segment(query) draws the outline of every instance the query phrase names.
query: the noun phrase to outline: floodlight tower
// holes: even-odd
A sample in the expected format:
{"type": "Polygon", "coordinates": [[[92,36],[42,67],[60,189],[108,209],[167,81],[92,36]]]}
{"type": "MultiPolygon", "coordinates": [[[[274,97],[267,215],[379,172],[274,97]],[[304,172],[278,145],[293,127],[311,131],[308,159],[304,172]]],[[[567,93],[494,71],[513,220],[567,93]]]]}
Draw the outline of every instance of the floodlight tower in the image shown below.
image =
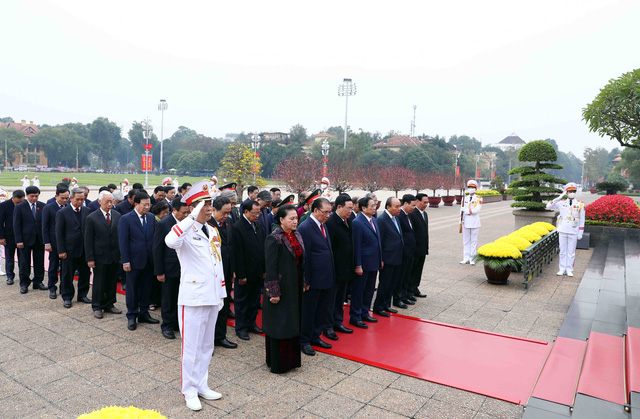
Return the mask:
{"type": "Polygon", "coordinates": [[[344,78],[343,83],[339,85],[338,92],[338,96],[345,96],[345,116],[344,139],[344,149],[346,149],[347,137],[347,131],[348,127],[347,123],[348,107],[348,97],[356,94],[356,84],[352,83],[352,79],[348,78],[344,78]]]}
{"type": "Polygon", "coordinates": [[[162,174],[163,164],[163,116],[164,112],[168,107],[168,105],[165,99],[161,99],[158,105],[158,110],[161,111],[161,133],[160,142],[161,146],[160,155],[160,171],[162,174]]]}

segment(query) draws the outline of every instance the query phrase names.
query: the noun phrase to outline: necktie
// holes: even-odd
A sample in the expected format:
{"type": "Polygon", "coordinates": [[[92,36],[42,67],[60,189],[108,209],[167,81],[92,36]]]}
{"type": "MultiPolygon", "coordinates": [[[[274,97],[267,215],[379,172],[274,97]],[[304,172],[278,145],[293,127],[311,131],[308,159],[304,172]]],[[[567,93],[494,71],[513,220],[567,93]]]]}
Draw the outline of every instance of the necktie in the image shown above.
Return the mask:
{"type": "Polygon", "coordinates": [[[392,217],[394,223],[399,233],[400,233],[400,228],[398,223],[396,217],[392,217]]]}
{"type": "Polygon", "coordinates": [[[572,201],[570,198],[569,203],[569,205],[572,206],[572,201]]]}
{"type": "Polygon", "coordinates": [[[412,228],[411,220],[410,219],[409,214],[406,214],[407,219],[410,226],[412,228]]]}
{"type": "Polygon", "coordinates": [[[324,226],[321,222],[320,227],[321,231],[324,237],[325,238],[326,238],[326,234],[324,228],[324,226]]]}
{"type": "Polygon", "coordinates": [[[348,222],[345,218],[344,223],[347,228],[349,228],[348,222]]]}
{"type": "Polygon", "coordinates": [[[373,224],[372,219],[369,219],[370,224],[375,234],[376,230],[374,223],[373,224]]]}
{"type": "Polygon", "coordinates": [[[146,235],[147,231],[147,226],[146,217],[144,216],[142,216],[142,225],[144,234],[146,235]]]}
{"type": "Polygon", "coordinates": [[[32,211],[34,218],[36,218],[36,208],[35,204],[33,204],[31,205],[32,211]]]}
{"type": "Polygon", "coordinates": [[[106,214],[106,220],[109,225],[111,225],[110,213],[108,211],[106,214]]]}
{"type": "Polygon", "coordinates": [[[202,229],[203,233],[207,236],[208,239],[209,237],[209,233],[206,225],[203,225],[202,229]]]}
{"type": "Polygon", "coordinates": [[[254,233],[258,232],[256,231],[256,227],[255,223],[251,223],[251,225],[253,229],[254,233]]]}
{"type": "Polygon", "coordinates": [[[76,213],[79,213],[80,212],[80,208],[75,208],[76,213]]]}

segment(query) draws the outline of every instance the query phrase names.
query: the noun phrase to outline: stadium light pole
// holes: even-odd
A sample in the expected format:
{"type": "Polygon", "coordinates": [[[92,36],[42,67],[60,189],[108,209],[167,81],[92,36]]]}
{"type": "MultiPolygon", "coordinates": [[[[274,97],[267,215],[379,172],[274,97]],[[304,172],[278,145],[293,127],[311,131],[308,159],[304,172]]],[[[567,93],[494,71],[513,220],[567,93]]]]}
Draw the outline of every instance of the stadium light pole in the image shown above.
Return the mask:
{"type": "Polygon", "coordinates": [[[352,83],[352,79],[348,78],[344,78],[343,83],[339,85],[338,90],[338,96],[345,96],[345,116],[344,139],[344,149],[346,149],[347,137],[347,131],[348,127],[347,123],[348,107],[348,97],[356,94],[356,87],[355,83],[352,83]]]}
{"type": "Polygon", "coordinates": [[[163,116],[164,112],[168,107],[168,105],[165,99],[161,99],[158,105],[158,110],[161,111],[161,133],[160,142],[161,146],[160,153],[160,171],[162,174],[163,166],[163,116]]]}
{"type": "Polygon", "coordinates": [[[148,174],[149,170],[148,159],[149,149],[148,144],[149,146],[149,141],[152,137],[153,133],[149,118],[147,117],[143,122],[143,138],[146,142],[145,151],[145,187],[148,188],[148,174]]]}

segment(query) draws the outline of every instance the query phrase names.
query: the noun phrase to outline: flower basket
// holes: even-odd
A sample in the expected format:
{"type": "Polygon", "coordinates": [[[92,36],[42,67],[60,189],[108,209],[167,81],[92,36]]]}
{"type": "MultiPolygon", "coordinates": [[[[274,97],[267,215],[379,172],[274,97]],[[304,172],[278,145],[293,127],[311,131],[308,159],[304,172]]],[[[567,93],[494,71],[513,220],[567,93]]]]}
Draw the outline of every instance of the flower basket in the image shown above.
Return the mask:
{"type": "Polygon", "coordinates": [[[429,207],[438,207],[441,201],[441,198],[439,197],[428,197],[429,207]]]}
{"type": "Polygon", "coordinates": [[[453,206],[453,204],[456,198],[453,196],[444,196],[443,198],[442,196],[442,201],[444,204],[444,206],[453,206]]]}
{"type": "Polygon", "coordinates": [[[475,258],[476,261],[481,260],[483,261],[487,281],[492,284],[507,284],[509,276],[512,270],[517,270],[521,267],[523,262],[521,253],[516,246],[506,241],[502,240],[486,244],[480,247],[475,258]]]}
{"type": "Polygon", "coordinates": [[[460,205],[462,201],[462,197],[464,196],[460,195],[455,195],[454,198],[455,196],[456,204],[459,205],[460,205]]]}
{"type": "Polygon", "coordinates": [[[498,285],[504,285],[508,283],[508,279],[510,275],[511,271],[511,267],[507,266],[505,269],[501,270],[502,271],[493,269],[488,265],[484,265],[484,269],[487,280],[488,283],[498,285]]]}

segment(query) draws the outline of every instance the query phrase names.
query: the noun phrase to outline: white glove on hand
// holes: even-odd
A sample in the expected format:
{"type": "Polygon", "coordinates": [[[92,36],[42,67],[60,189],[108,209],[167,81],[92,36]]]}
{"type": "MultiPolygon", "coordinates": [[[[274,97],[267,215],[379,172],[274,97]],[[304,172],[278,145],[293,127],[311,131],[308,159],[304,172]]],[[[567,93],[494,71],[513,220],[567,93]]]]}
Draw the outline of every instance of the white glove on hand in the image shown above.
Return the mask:
{"type": "Polygon", "coordinates": [[[196,207],[192,210],[190,215],[192,216],[194,220],[198,218],[198,216],[205,204],[205,201],[203,200],[201,201],[200,201],[196,207]]]}
{"type": "Polygon", "coordinates": [[[583,233],[579,233],[578,236],[578,240],[581,240],[583,237],[583,233]]]}

